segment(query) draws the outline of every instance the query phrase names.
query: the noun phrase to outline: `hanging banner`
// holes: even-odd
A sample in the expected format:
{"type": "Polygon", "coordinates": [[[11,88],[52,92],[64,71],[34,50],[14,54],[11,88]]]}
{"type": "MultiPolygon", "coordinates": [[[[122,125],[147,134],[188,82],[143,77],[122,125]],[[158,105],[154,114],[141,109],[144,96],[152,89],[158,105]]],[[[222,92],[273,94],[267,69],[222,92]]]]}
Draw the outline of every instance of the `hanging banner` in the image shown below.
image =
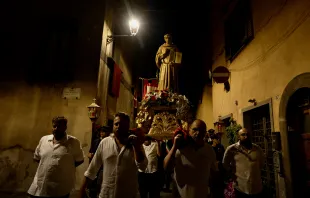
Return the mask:
{"type": "Polygon", "coordinates": [[[150,79],[147,79],[139,78],[142,79],[142,98],[144,98],[147,93],[156,91],[158,86],[158,79],[153,79],[155,78],[150,79]]]}
{"type": "Polygon", "coordinates": [[[134,108],[138,108],[138,94],[136,89],[134,92],[134,101],[133,99],[134,104],[134,108]]]}
{"type": "Polygon", "coordinates": [[[142,82],[142,98],[144,98],[144,97],[147,93],[147,91],[148,79],[143,79],[142,82]]]}
{"type": "Polygon", "coordinates": [[[156,89],[157,91],[158,84],[158,80],[150,80],[152,81],[148,83],[147,86],[147,93],[154,92],[156,89]]]}
{"type": "Polygon", "coordinates": [[[122,72],[119,66],[115,63],[114,65],[113,78],[112,90],[111,91],[113,96],[117,98],[119,97],[120,86],[122,74],[122,72]]]}

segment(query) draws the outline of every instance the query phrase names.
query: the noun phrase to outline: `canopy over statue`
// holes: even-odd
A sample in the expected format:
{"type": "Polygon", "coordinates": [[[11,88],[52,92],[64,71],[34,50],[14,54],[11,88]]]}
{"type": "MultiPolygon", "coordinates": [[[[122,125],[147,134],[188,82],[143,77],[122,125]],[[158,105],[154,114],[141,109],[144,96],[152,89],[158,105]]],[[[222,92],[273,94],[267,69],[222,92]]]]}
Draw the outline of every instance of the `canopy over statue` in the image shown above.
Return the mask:
{"type": "Polygon", "coordinates": [[[164,36],[165,43],[160,46],[157,52],[155,60],[157,66],[160,70],[158,88],[158,90],[168,90],[174,92],[178,92],[178,67],[181,63],[182,55],[179,51],[177,47],[177,46],[172,43],[172,37],[169,33],[164,36]]]}

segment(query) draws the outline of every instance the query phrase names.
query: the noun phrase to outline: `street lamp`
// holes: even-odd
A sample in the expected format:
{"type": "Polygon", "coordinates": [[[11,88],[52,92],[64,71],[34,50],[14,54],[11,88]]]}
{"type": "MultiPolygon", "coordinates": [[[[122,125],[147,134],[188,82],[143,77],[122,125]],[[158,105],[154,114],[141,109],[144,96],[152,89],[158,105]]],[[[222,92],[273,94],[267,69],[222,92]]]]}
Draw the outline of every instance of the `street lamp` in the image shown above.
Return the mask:
{"type": "Polygon", "coordinates": [[[90,119],[93,122],[91,123],[95,123],[98,118],[99,118],[100,114],[101,108],[100,106],[96,104],[96,99],[93,99],[93,103],[87,107],[88,109],[88,115],[90,119]]]}
{"type": "Polygon", "coordinates": [[[95,127],[97,119],[99,118],[101,110],[101,107],[97,104],[96,103],[96,99],[93,99],[93,103],[91,103],[88,107],[87,105],[88,111],[88,116],[90,119],[92,123],[92,132],[91,141],[91,145],[93,145],[94,140],[96,137],[97,136],[95,127]]]}
{"type": "Polygon", "coordinates": [[[111,43],[112,41],[113,43],[114,38],[117,37],[121,37],[136,36],[137,32],[138,33],[140,25],[139,21],[135,19],[132,19],[129,21],[130,35],[108,35],[107,38],[107,44],[111,43]]]}
{"type": "Polygon", "coordinates": [[[131,34],[131,36],[134,36],[138,33],[140,25],[139,21],[135,19],[133,19],[129,21],[129,25],[131,34]]]}
{"type": "Polygon", "coordinates": [[[219,133],[217,134],[222,135],[224,133],[225,129],[225,124],[222,120],[220,116],[219,115],[218,121],[214,123],[215,133],[219,133]]]}

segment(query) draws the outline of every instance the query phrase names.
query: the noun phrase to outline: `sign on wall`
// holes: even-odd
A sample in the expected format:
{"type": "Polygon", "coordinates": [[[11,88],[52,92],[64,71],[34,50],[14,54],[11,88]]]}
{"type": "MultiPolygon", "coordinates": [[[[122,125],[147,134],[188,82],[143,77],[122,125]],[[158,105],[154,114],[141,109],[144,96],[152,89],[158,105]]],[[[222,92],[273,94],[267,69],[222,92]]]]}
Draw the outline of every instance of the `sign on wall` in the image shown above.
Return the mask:
{"type": "Polygon", "coordinates": [[[65,99],[80,99],[81,92],[81,88],[69,88],[67,87],[63,89],[63,96],[61,96],[65,99]]]}
{"type": "Polygon", "coordinates": [[[227,82],[230,76],[230,71],[224,66],[220,66],[216,68],[215,68],[212,73],[212,77],[215,82],[218,83],[223,83],[227,82]]]}

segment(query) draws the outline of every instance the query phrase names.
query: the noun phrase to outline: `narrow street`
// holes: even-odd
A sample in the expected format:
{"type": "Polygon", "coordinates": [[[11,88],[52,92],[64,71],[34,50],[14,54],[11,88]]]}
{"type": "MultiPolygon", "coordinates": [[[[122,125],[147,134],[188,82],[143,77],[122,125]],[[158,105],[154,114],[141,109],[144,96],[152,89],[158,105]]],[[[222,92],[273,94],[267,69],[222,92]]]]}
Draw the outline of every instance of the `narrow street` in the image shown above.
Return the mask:
{"type": "MultiPolygon", "coordinates": [[[[0,191],[0,198],[30,198],[26,195],[28,194],[23,193],[17,194],[5,193],[1,193],[0,191]]],[[[161,192],[161,193],[160,197],[163,198],[172,198],[172,194],[170,193],[161,192]]],[[[70,195],[70,198],[77,198],[78,196],[77,197],[78,192],[76,191],[74,192],[70,195]]],[[[137,198],[139,198],[139,195],[137,195],[137,198]]]]}
{"type": "MultiPolygon", "coordinates": [[[[215,198],[230,194],[234,197],[295,198],[310,198],[310,0],[95,0],[69,1],[16,0],[12,1],[1,1],[0,34],[1,63],[0,84],[0,198],[28,198],[27,194],[50,197],[57,197],[70,194],[70,198],[77,198],[77,191],[69,192],[84,187],[94,196],[102,189],[104,196],[135,197],[138,183],[141,195],[158,196],[160,185],[177,187],[179,195],[186,198],[213,196],[215,198]],[[88,186],[85,177],[95,181],[88,186]]],[[[172,198],[172,194],[160,192],[161,198],[172,198]]]]}

